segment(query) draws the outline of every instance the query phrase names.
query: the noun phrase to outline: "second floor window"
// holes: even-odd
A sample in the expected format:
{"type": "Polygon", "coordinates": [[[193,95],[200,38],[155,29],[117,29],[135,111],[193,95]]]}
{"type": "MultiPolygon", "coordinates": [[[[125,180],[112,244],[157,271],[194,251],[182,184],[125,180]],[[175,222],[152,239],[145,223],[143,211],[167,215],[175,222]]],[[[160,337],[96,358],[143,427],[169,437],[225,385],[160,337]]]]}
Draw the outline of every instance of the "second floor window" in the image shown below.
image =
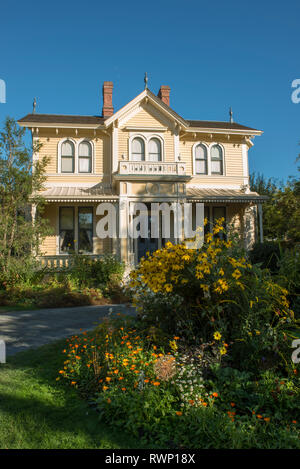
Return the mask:
{"type": "Polygon", "coordinates": [[[74,171],[75,148],[73,142],[72,142],[68,140],[64,142],[63,143],[61,147],[61,172],[66,173],[73,173],[74,171]]]}
{"type": "Polygon", "coordinates": [[[89,173],[92,171],[92,150],[91,145],[89,142],[85,141],[79,144],[78,155],[78,172],[89,173]]]}
{"type": "Polygon", "coordinates": [[[207,169],[208,171],[207,164],[207,149],[204,145],[200,144],[196,146],[195,153],[195,170],[196,174],[204,174],[204,175],[208,174],[207,169]]]}
{"type": "Polygon", "coordinates": [[[142,138],[136,137],[138,138],[134,138],[132,142],[132,160],[135,161],[144,161],[145,159],[145,146],[144,142],[142,138]]]}
{"type": "Polygon", "coordinates": [[[218,145],[213,145],[211,148],[211,173],[214,174],[218,174],[222,175],[223,173],[223,161],[222,148],[218,145]]]}
{"type": "Polygon", "coordinates": [[[149,143],[149,161],[161,161],[161,143],[159,139],[157,138],[152,138],[149,143]]]}

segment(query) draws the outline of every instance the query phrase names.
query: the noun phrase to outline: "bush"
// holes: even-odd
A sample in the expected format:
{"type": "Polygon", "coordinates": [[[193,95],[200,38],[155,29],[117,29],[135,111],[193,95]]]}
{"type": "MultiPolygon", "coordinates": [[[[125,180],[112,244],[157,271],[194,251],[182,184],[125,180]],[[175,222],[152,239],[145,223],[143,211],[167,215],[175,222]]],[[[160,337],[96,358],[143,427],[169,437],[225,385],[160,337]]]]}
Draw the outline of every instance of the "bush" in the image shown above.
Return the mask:
{"type": "Polygon", "coordinates": [[[115,281],[121,282],[125,269],[123,263],[119,261],[114,255],[105,255],[98,259],[91,259],[90,256],[78,255],[76,254],[71,257],[71,267],[69,271],[69,275],[76,283],[78,287],[93,287],[104,288],[112,281],[117,282],[115,281]]]}
{"type": "Polygon", "coordinates": [[[40,279],[42,274],[38,271],[38,263],[34,258],[29,256],[30,257],[11,257],[9,261],[5,265],[0,263],[0,289],[5,290],[9,288],[15,287],[17,285],[34,283],[40,279]]]}
{"type": "Polygon", "coordinates": [[[249,252],[249,258],[252,264],[259,264],[263,269],[267,268],[273,273],[278,272],[279,266],[278,268],[279,261],[281,257],[281,251],[280,244],[275,241],[268,241],[261,243],[256,243],[253,247],[249,252]]]}
{"type": "Polygon", "coordinates": [[[299,379],[296,374],[280,379],[270,372],[263,372],[258,376],[223,366],[217,344],[207,346],[210,352],[204,351],[199,359],[199,350],[186,348],[179,337],[172,337],[164,346],[153,344],[153,337],[146,331],[139,329],[140,324],[131,317],[123,320],[108,320],[92,333],[75,336],[68,340],[64,351],[66,359],[57,379],[65,379],[97,408],[100,419],[108,424],[122,429],[139,438],[141,442],[171,448],[278,448],[282,447],[299,448],[299,379]],[[210,370],[204,378],[203,364],[207,355],[218,355],[217,361],[209,366],[210,370]]]}
{"type": "Polygon", "coordinates": [[[293,312],[289,307],[286,290],[274,282],[269,271],[258,266],[252,266],[245,253],[234,239],[226,240],[216,236],[223,230],[221,220],[205,238],[205,242],[201,249],[188,249],[185,244],[175,245],[167,243],[166,247],[143,259],[137,269],[131,273],[131,285],[135,292],[135,302],[139,308],[140,315],[150,324],[155,324],[166,332],[182,336],[191,343],[211,341],[214,336],[218,337],[220,353],[229,355],[235,366],[239,368],[256,369],[267,364],[276,367],[281,359],[282,367],[290,360],[290,351],[286,331],[292,324],[296,326],[293,312]]]}

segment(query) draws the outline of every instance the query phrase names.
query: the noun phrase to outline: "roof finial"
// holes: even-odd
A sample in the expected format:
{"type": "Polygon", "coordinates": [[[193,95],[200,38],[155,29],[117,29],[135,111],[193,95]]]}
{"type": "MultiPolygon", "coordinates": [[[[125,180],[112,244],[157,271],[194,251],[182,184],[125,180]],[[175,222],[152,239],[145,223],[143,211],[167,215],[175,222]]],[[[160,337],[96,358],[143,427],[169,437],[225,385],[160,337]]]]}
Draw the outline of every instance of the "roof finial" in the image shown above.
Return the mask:
{"type": "Polygon", "coordinates": [[[144,77],[145,89],[148,89],[148,78],[147,73],[146,71],[144,77]]]}
{"type": "Polygon", "coordinates": [[[37,101],[35,96],[33,103],[33,113],[35,113],[36,109],[37,101]]]}
{"type": "Polygon", "coordinates": [[[230,119],[230,123],[231,123],[235,122],[233,120],[233,112],[231,106],[229,112],[230,119]]]}

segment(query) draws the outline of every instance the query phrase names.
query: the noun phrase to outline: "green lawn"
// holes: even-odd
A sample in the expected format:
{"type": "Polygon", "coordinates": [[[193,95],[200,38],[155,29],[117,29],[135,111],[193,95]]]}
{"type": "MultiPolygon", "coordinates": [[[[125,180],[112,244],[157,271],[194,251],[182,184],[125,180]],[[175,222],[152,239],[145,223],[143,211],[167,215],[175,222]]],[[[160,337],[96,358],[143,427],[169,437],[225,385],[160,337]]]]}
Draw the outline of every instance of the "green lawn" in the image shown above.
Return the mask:
{"type": "Polygon", "coordinates": [[[104,448],[109,449],[126,448],[140,448],[139,443],[136,439],[114,431],[99,421],[99,417],[95,410],[79,398],[75,390],[57,382],[58,371],[61,367],[64,357],[61,351],[64,346],[64,340],[33,350],[19,353],[13,357],[9,358],[7,364],[0,364],[0,448],[18,449],[67,448],[104,448]]]}

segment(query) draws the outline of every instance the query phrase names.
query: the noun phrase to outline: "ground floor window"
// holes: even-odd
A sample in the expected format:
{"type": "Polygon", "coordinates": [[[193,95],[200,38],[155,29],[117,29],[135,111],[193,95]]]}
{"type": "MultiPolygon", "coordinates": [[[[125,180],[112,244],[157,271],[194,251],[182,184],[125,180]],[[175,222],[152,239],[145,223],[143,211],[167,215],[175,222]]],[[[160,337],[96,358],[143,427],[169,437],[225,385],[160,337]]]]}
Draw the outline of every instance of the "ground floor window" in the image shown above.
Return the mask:
{"type": "Polygon", "coordinates": [[[90,207],[79,207],[78,210],[78,251],[81,253],[93,253],[93,209],[90,207]]]}
{"type": "Polygon", "coordinates": [[[74,251],[74,240],[75,236],[74,229],[74,207],[60,207],[59,212],[59,247],[61,253],[65,253],[70,251],[74,251]]]}
{"type": "Polygon", "coordinates": [[[77,212],[78,217],[75,217],[75,213],[76,207],[59,207],[59,253],[65,253],[76,252],[85,254],[88,253],[93,253],[93,207],[78,207],[77,212]]]}

